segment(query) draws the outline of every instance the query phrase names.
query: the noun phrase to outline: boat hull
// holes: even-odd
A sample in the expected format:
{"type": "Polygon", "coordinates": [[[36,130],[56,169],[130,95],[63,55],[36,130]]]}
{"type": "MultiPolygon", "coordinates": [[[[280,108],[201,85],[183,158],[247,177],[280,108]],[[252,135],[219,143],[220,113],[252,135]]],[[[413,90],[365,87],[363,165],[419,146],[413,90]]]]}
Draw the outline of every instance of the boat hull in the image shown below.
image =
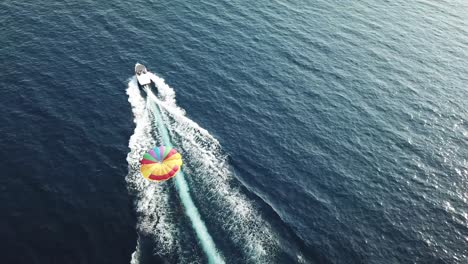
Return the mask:
{"type": "Polygon", "coordinates": [[[150,74],[144,65],[137,63],[135,66],[135,75],[138,81],[138,83],[140,86],[151,85],[151,81],[152,82],[150,74]]]}

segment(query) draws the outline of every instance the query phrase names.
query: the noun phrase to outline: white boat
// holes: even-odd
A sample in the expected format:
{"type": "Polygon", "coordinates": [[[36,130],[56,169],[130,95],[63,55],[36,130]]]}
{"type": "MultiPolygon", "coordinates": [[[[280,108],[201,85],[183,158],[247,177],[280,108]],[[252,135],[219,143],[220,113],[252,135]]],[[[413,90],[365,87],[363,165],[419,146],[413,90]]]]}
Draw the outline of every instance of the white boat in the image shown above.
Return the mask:
{"type": "Polygon", "coordinates": [[[136,63],[135,68],[135,74],[138,81],[139,86],[144,87],[148,85],[149,86],[151,86],[151,82],[152,82],[150,73],[146,68],[145,66],[139,63],[136,63]]]}

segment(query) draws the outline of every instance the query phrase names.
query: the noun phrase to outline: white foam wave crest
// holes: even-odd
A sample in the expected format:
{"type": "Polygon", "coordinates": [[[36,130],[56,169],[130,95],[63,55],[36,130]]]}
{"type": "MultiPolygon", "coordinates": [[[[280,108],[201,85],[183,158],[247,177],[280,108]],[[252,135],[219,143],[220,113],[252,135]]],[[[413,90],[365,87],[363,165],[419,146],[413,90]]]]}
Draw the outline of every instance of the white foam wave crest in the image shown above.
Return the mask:
{"type": "MultiPolygon", "coordinates": [[[[140,159],[147,150],[156,145],[158,138],[152,137],[152,122],[146,107],[146,103],[141,95],[135,79],[129,81],[127,91],[129,103],[130,102],[134,116],[135,127],[134,134],[130,137],[129,144],[130,151],[127,156],[127,160],[129,168],[129,172],[126,178],[129,190],[136,196],[135,205],[137,213],[137,231],[139,235],[146,235],[153,238],[157,249],[155,253],[161,256],[174,253],[178,248],[176,237],[177,228],[174,223],[172,215],[173,211],[169,205],[169,194],[167,185],[161,185],[151,184],[140,175],[139,166],[140,159]]],[[[140,254],[140,243],[137,241],[137,248],[135,252],[132,256],[132,263],[138,263],[138,259],[140,254]]]]}
{"type": "Polygon", "coordinates": [[[269,223],[263,219],[255,205],[242,193],[234,179],[225,157],[222,153],[219,143],[210,133],[185,116],[185,111],[176,105],[174,90],[167,85],[162,78],[153,74],[152,79],[155,83],[163,100],[160,100],[150,92],[147,96],[160,106],[164,122],[177,146],[183,153],[185,165],[184,170],[189,175],[187,179],[190,183],[194,194],[203,205],[201,209],[210,207],[210,217],[216,218],[211,222],[217,224],[217,230],[222,230],[226,233],[224,237],[231,240],[236,245],[241,248],[246,262],[269,263],[279,249],[279,243],[269,223]]]}

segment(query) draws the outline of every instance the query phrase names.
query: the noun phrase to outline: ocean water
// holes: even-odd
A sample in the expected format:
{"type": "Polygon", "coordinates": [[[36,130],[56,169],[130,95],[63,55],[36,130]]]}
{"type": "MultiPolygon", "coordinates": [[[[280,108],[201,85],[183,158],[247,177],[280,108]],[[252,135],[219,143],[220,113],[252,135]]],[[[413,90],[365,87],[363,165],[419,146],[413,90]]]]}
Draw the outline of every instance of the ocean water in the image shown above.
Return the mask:
{"type": "Polygon", "coordinates": [[[7,0],[0,2],[0,111],[1,158],[0,227],[2,263],[207,263],[227,263],[468,263],[468,2],[460,0],[444,1],[284,1],[111,1],[25,1],[7,0]],[[184,176],[161,184],[148,183],[138,174],[138,160],[147,148],[170,142],[184,155],[184,176]],[[155,75],[156,87],[151,91],[139,91],[132,73],[135,62],[144,63],[155,75]]]}

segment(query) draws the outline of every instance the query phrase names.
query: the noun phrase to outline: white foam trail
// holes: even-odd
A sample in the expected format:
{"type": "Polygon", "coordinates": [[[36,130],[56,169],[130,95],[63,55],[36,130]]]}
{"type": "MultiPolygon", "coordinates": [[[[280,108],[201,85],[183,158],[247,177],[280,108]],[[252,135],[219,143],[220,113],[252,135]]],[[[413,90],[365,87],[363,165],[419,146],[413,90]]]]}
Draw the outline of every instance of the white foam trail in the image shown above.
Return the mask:
{"type": "MultiPolygon", "coordinates": [[[[191,197],[189,190],[190,189],[185,179],[185,175],[182,169],[175,178],[174,181],[181,201],[184,206],[186,215],[189,217],[195,232],[209,263],[213,263],[217,264],[224,263],[222,256],[220,255],[210,234],[202,219],[198,209],[195,205],[191,197]]],[[[160,110],[156,104],[151,102],[150,99],[155,97],[151,90],[145,87],[145,91],[149,97],[148,105],[152,111],[158,130],[162,139],[163,145],[172,147],[172,141],[165,125],[162,119],[160,110]]]]}
{"type": "Polygon", "coordinates": [[[139,260],[141,256],[140,247],[140,243],[138,238],[137,243],[136,249],[134,253],[132,253],[131,257],[130,264],[139,264],[140,262],[139,260]]]}
{"type": "Polygon", "coordinates": [[[227,233],[225,238],[233,240],[239,247],[243,248],[244,260],[259,263],[269,263],[278,251],[280,247],[279,242],[268,222],[261,217],[258,210],[240,190],[233,181],[233,176],[220,149],[218,141],[207,131],[185,116],[185,111],[176,105],[174,90],[167,85],[162,78],[153,74],[152,79],[155,83],[163,100],[159,100],[156,96],[149,94],[149,98],[160,106],[164,122],[177,146],[182,149],[186,165],[185,169],[190,175],[191,186],[194,194],[200,194],[198,199],[203,199],[203,207],[209,207],[215,212],[209,217],[215,217],[218,229],[227,233]]]}
{"type": "MultiPolygon", "coordinates": [[[[158,88],[158,98],[151,92],[147,93],[147,106],[140,94],[135,80],[130,81],[127,91],[135,118],[136,130],[130,141],[129,146],[131,150],[127,158],[129,165],[129,174],[127,178],[130,188],[137,194],[138,232],[152,234],[155,240],[158,255],[165,256],[170,256],[183,251],[182,246],[177,241],[177,229],[175,225],[176,219],[170,216],[173,209],[169,207],[167,192],[158,185],[150,184],[139,175],[139,159],[147,149],[163,141],[160,134],[155,139],[152,133],[156,124],[151,122],[151,115],[147,109],[158,107],[163,122],[168,131],[173,142],[182,153],[184,157],[184,171],[188,174],[187,181],[197,202],[202,205],[199,209],[204,212],[203,217],[210,217],[211,228],[223,234],[223,239],[230,240],[242,251],[241,262],[260,263],[273,263],[277,254],[281,249],[280,241],[270,225],[261,215],[258,208],[240,190],[239,183],[235,180],[222,152],[218,141],[206,130],[202,128],[195,122],[185,116],[185,111],[177,106],[173,89],[166,84],[162,78],[152,74],[151,78],[158,88]]],[[[137,263],[140,253],[139,242],[136,250],[132,257],[132,263],[137,263]]],[[[193,259],[178,259],[178,263],[197,262],[193,259]]],[[[304,263],[302,255],[297,254],[297,262],[304,263]]]]}
{"type": "MultiPolygon", "coordinates": [[[[168,192],[164,190],[165,186],[151,184],[139,174],[139,162],[145,151],[156,144],[155,140],[151,133],[152,126],[149,114],[146,107],[146,102],[141,96],[136,81],[133,79],[129,81],[127,92],[134,116],[135,127],[134,134],[130,137],[129,144],[130,151],[127,156],[127,160],[129,168],[129,172],[126,178],[129,190],[136,195],[136,209],[138,218],[137,227],[138,234],[147,235],[151,236],[155,241],[155,245],[158,249],[156,253],[161,256],[168,254],[173,254],[176,250],[176,228],[172,220],[171,214],[173,211],[169,205],[169,199],[168,192]]],[[[138,241],[136,250],[132,257],[132,263],[138,263],[138,259],[140,255],[140,244],[138,241]]]]}

